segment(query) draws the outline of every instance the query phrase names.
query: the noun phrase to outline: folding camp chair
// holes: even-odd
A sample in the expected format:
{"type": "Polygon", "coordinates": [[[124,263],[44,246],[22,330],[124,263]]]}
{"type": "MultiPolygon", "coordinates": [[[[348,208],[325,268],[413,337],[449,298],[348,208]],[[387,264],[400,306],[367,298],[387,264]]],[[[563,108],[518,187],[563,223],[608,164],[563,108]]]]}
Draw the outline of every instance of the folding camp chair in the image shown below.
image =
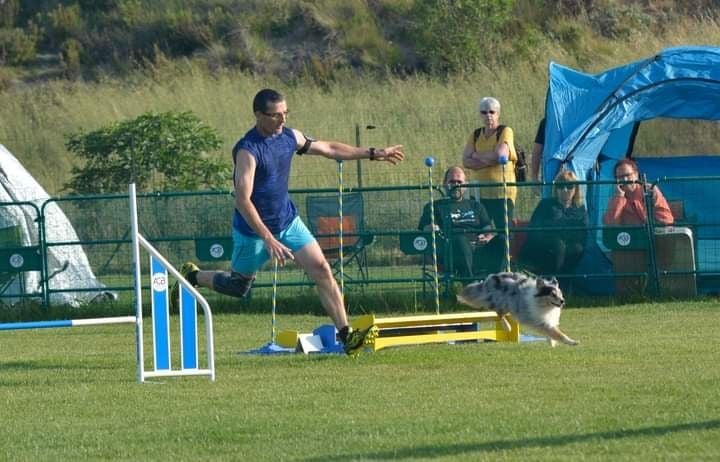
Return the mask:
{"type": "MultiPolygon", "coordinates": [[[[342,246],[343,254],[343,268],[350,268],[355,267],[356,275],[363,281],[368,281],[368,267],[366,247],[374,242],[374,235],[365,231],[364,220],[364,208],[363,197],[361,193],[349,193],[342,196],[343,204],[342,224],[343,238],[342,246]]],[[[306,208],[310,230],[316,237],[336,276],[340,269],[340,223],[338,195],[327,195],[325,196],[307,196],[306,201],[306,208]]],[[[345,276],[353,280],[346,272],[345,276]]]]}

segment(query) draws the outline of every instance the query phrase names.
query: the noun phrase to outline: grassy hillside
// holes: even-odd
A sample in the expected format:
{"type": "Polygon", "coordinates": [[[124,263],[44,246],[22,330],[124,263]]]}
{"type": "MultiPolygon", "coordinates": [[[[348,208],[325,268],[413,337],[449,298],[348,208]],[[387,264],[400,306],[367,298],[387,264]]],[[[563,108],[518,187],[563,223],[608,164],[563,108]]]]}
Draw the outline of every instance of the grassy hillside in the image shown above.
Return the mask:
{"type": "Polygon", "coordinates": [[[707,18],[717,14],[715,0],[644,2],[621,0],[481,0],[449,2],[445,0],[189,0],[5,0],[0,3],[0,63],[32,69],[38,53],[57,60],[56,74],[69,78],[96,79],[105,74],[125,74],[164,57],[197,59],[213,70],[229,68],[260,74],[283,74],[286,79],[307,78],[322,84],[337,80],[346,68],[404,75],[420,72],[438,75],[476,70],[495,64],[509,65],[538,58],[544,48],[561,48],[583,63],[590,63],[614,41],[634,41],[639,34],[664,35],[668,26],[689,17],[707,18]]]}
{"type": "MultiPolygon", "coordinates": [[[[14,84],[0,92],[0,142],[13,151],[51,194],[62,193],[74,160],[63,146],[68,133],[95,129],[112,121],[136,117],[146,111],[190,110],[219,131],[225,146],[215,155],[229,163],[229,147],[252,125],[251,98],[259,88],[273,86],[286,93],[291,111],[290,125],[318,138],[340,140],[355,145],[357,125],[360,129],[360,140],[363,145],[405,144],[409,160],[395,169],[383,164],[363,164],[365,184],[388,184],[421,181],[426,175],[421,158],[431,154],[439,159],[438,171],[458,161],[468,134],[479,124],[475,109],[479,97],[493,95],[502,102],[502,122],[514,127],[519,143],[529,149],[543,108],[549,60],[593,72],[645,57],[669,46],[692,44],[720,44],[720,24],[711,18],[678,18],[661,29],[636,29],[610,39],[594,29],[596,18],[580,15],[572,22],[559,17],[552,21],[568,34],[548,33],[533,46],[532,55],[506,62],[480,63],[477,67],[443,75],[431,72],[407,74],[379,73],[362,67],[344,66],[323,75],[321,67],[309,70],[307,76],[290,78],[288,73],[279,72],[260,74],[233,67],[209,68],[203,57],[170,59],[161,53],[141,68],[122,75],[109,74],[93,79],[51,79],[42,83],[14,84]],[[368,131],[367,124],[378,127],[368,131]]],[[[702,139],[707,152],[718,152],[716,130],[699,138],[696,130],[679,130],[672,140],[658,135],[668,133],[668,127],[660,123],[639,138],[640,150],[673,152],[670,141],[682,152],[702,139]]],[[[296,163],[292,186],[332,186],[336,184],[336,164],[311,157],[296,163]]],[[[346,182],[355,185],[356,165],[346,165],[346,182]]],[[[526,14],[540,14],[534,9],[526,14]]]]}

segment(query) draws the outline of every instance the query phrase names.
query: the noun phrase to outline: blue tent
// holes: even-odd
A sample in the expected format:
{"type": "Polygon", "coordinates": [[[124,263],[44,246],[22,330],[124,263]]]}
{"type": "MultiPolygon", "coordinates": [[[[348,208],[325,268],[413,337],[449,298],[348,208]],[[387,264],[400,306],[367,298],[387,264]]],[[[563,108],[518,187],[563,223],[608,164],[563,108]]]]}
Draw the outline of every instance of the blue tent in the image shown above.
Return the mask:
{"type": "MultiPolygon", "coordinates": [[[[582,180],[612,180],[612,167],[619,158],[632,157],[633,144],[639,125],[642,121],[658,118],[720,120],[720,48],[701,46],[667,48],[654,56],[593,75],[583,73],[551,62],[549,69],[549,84],[546,102],[546,121],[543,169],[544,178],[551,179],[562,168],[570,169],[582,180]]],[[[720,175],[720,158],[705,156],[687,156],[683,157],[636,159],[650,182],[663,177],[720,175]]],[[[686,209],[709,223],[720,223],[720,196],[713,191],[718,185],[706,183],[707,192],[691,196],[704,199],[686,203],[686,209]]],[[[611,186],[607,185],[588,190],[587,197],[591,223],[599,224],[611,186]]],[[[591,252],[584,263],[596,270],[603,266],[607,271],[607,263],[601,252],[591,252]]],[[[703,239],[720,239],[718,227],[700,227],[703,239]]],[[[667,197],[674,197],[671,186],[662,190],[667,197]]]]}
{"type": "Polygon", "coordinates": [[[582,178],[587,178],[599,154],[615,159],[624,158],[631,153],[634,135],[639,122],[660,117],[690,119],[720,120],[720,47],[678,47],[667,49],[654,56],[594,75],[586,74],[551,62],[549,70],[549,85],[546,103],[546,134],[544,151],[546,160],[543,167],[545,178],[552,178],[561,165],[566,165],[582,178]]]}

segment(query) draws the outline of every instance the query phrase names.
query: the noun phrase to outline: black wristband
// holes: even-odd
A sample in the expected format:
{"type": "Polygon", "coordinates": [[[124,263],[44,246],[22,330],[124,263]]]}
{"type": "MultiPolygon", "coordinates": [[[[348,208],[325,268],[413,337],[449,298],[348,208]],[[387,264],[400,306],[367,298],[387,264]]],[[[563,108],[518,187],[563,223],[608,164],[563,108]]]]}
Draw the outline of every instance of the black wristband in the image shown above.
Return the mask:
{"type": "Polygon", "coordinates": [[[306,136],[306,140],[304,144],[297,152],[298,155],[302,155],[308,152],[309,149],[311,145],[315,140],[315,139],[306,136]]]}
{"type": "Polygon", "coordinates": [[[369,160],[373,161],[375,160],[376,150],[373,146],[368,149],[369,153],[369,160]]]}

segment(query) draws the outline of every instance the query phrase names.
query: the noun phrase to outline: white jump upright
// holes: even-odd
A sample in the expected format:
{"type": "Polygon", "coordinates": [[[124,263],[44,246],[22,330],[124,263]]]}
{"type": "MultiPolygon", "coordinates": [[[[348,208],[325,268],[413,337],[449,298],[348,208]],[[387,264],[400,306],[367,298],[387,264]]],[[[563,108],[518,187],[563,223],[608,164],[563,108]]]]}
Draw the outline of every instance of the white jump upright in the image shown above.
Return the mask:
{"type": "Polygon", "coordinates": [[[136,329],[137,379],[142,383],[148,378],[182,376],[208,376],[211,381],[215,380],[213,330],[212,325],[212,315],[208,302],[139,232],[135,183],[129,187],[130,205],[130,213],[134,270],[136,315],[135,319],[136,329]],[[145,370],[143,338],[143,311],[140,256],[141,246],[148,252],[150,259],[150,269],[153,348],[154,366],[152,370],[145,370]],[[180,360],[178,368],[173,368],[171,355],[172,347],[169,308],[169,293],[168,272],[180,282],[179,299],[180,322],[179,337],[180,360]],[[204,317],[206,349],[205,367],[201,369],[199,361],[197,303],[202,307],[204,317]]]}

